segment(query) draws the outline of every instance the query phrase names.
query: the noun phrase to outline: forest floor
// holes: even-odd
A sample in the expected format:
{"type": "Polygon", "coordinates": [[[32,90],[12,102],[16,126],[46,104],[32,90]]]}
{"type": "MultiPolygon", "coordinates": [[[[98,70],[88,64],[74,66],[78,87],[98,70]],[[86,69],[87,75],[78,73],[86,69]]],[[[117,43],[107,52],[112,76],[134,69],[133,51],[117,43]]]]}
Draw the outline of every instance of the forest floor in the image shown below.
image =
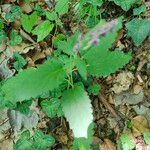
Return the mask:
{"type": "MultiPolygon", "coordinates": [[[[126,67],[109,76],[105,78],[96,78],[94,82],[102,85],[101,92],[98,96],[89,95],[92,101],[95,127],[94,125],[94,134],[93,138],[92,149],[98,150],[100,146],[102,150],[115,150],[118,138],[125,130],[129,135],[133,137],[136,142],[136,150],[145,150],[146,145],[142,136],[140,135],[145,131],[150,131],[150,38],[148,38],[138,47],[134,46],[132,40],[125,36],[124,37],[125,31],[124,27],[120,33],[120,37],[116,41],[115,46],[119,48],[124,52],[132,50],[132,59],[126,67]]],[[[38,45],[34,43],[33,39],[30,35],[25,33],[20,27],[21,26],[19,21],[17,21],[9,28],[14,28],[20,32],[21,36],[23,36],[26,42],[22,42],[19,46],[9,46],[9,52],[14,53],[19,52],[24,58],[27,62],[26,68],[33,67],[42,62],[50,55],[52,50],[54,50],[50,47],[51,39],[46,37],[46,40],[39,43],[38,45]]],[[[73,139],[72,132],[69,128],[69,126],[64,117],[59,118],[57,117],[51,119],[44,114],[39,108],[35,107],[37,105],[36,102],[34,108],[38,113],[38,123],[35,128],[42,130],[45,133],[51,133],[55,137],[56,141],[55,145],[51,148],[58,150],[64,149],[68,149],[72,145],[73,139]]],[[[16,135],[12,135],[12,127],[9,120],[7,110],[1,111],[0,120],[0,150],[12,150],[14,138],[20,134],[23,129],[21,128],[19,132],[17,131],[16,135]]],[[[121,9],[117,6],[108,2],[108,3],[102,7],[106,8],[107,5],[107,10],[101,15],[107,20],[111,20],[118,17],[123,13],[121,9]]],[[[8,7],[9,4],[13,4],[20,5],[25,12],[32,12],[33,8],[29,4],[19,3],[15,0],[8,0],[0,5],[1,9],[1,18],[4,10],[4,7],[8,7]]],[[[63,18],[63,22],[68,32],[72,32],[77,28],[76,23],[71,22],[72,20],[71,16],[66,16],[63,18]]],[[[11,57],[7,61],[7,65],[10,67],[5,69],[9,75],[14,74],[12,68],[13,60],[11,57]]],[[[47,9],[47,5],[43,1],[37,0],[37,2],[43,9],[47,9]]],[[[6,50],[6,43],[0,44],[0,50],[6,50]]],[[[123,15],[126,15],[125,22],[130,18],[130,11],[123,15]]],[[[4,57],[0,54],[1,59],[4,57]]],[[[33,117],[37,117],[35,114],[33,117]]],[[[19,126],[14,128],[20,128],[19,126]]]]}

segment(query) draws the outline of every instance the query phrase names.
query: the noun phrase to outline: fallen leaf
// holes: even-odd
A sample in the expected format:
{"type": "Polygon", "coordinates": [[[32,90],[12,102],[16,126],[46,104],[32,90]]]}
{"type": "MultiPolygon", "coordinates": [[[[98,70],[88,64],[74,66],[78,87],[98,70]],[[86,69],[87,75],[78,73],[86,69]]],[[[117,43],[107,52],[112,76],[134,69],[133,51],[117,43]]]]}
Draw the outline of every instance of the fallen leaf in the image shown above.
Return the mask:
{"type": "Polygon", "coordinates": [[[101,145],[100,146],[100,150],[116,150],[116,146],[112,141],[108,139],[104,139],[104,143],[101,145]]]}
{"type": "Polygon", "coordinates": [[[150,131],[149,127],[148,126],[148,122],[144,116],[138,116],[136,117],[135,117],[131,120],[132,126],[133,135],[136,137],[141,135],[143,132],[150,131]]]}

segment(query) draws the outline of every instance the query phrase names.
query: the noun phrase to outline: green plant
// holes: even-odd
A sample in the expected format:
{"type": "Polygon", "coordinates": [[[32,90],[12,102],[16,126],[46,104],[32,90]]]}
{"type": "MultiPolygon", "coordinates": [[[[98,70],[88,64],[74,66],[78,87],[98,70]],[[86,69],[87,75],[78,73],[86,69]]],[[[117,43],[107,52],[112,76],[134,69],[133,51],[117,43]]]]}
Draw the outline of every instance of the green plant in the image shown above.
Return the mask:
{"type": "Polygon", "coordinates": [[[146,37],[150,35],[150,28],[149,23],[150,25],[150,20],[144,19],[140,19],[136,18],[132,20],[126,24],[127,30],[128,28],[128,34],[127,32],[128,36],[130,36],[132,38],[136,46],[140,46],[145,39],[146,37]]]}
{"type": "Polygon", "coordinates": [[[26,130],[28,131],[24,131],[21,135],[19,139],[15,144],[13,147],[13,150],[26,150],[24,149],[31,150],[42,150],[46,149],[54,144],[55,140],[52,136],[45,135],[40,131],[39,130],[35,131],[34,135],[31,136],[30,131],[26,130]]]}
{"type": "Polygon", "coordinates": [[[99,7],[103,4],[103,0],[83,0],[79,1],[76,5],[75,9],[75,13],[80,19],[81,20],[85,22],[88,26],[89,27],[93,27],[100,21],[101,17],[101,13],[99,7]]]}
{"type": "Polygon", "coordinates": [[[121,27],[121,19],[119,19],[106,23],[103,21],[90,31],[84,36],[82,36],[78,33],[76,33],[65,41],[61,41],[57,43],[58,49],[61,53],[57,57],[53,56],[50,60],[47,60],[44,64],[40,65],[36,68],[32,68],[25,70],[8,80],[2,85],[1,89],[1,93],[3,96],[2,102],[5,102],[5,105],[14,109],[16,108],[18,102],[24,102],[32,98],[36,98],[40,97],[44,94],[55,91],[56,89],[60,89],[60,94],[54,97],[50,94],[48,94],[49,100],[42,101],[41,105],[45,113],[50,117],[55,117],[53,116],[57,114],[59,116],[63,113],[60,113],[61,107],[66,118],[69,123],[70,127],[73,131],[75,138],[88,138],[88,129],[93,120],[91,102],[87,92],[85,90],[83,81],[87,79],[89,76],[96,77],[104,77],[116,71],[123,66],[128,63],[131,58],[131,54],[129,53],[125,54],[119,50],[109,51],[117,36],[117,32],[121,27]]]}
{"type": "Polygon", "coordinates": [[[134,4],[140,4],[141,2],[141,0],[110,0],[108,1],[113,1],[115,4],[120,6],[124,11],[128,11],[133,5],[134,4]]]}

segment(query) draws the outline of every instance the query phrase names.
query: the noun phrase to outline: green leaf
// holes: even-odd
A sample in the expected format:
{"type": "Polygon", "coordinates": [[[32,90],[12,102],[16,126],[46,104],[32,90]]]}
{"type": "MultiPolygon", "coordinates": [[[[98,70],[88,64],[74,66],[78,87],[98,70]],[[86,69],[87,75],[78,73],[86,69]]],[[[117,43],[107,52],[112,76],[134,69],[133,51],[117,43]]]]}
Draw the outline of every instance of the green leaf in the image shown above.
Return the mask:
{"type": "Polygon", "coordinates": [[[73,89],[68,90],[64,92],[61,101],[62,105],[64,114],[66,118],[69,123],[70,127],[73,131],[74,135],[74,137],[78,138],[83,137],[87,138],[88,136],[88,128],[89,126],[92,122],[93,121],[92,110],[91,102],[87,94],[84,90],[83,86],[76,85],[73,89]]]}
{"type": "Polygon", "coordinates": [[[12,30],[10,34],[10,38],[11,40],[9,42],[10,45],[13,46],[20,44],[21,44],[22,40],[22,38],[19,34],[18,36],[18,33],[13,30],[12,30]]]}
{"type": "Polygon", "coordinates": [[[78,33],[75,33],[75,34],[68,38],[67,38],[66,42],[65,40],[63,41],[57,42],[57,48],[67,54],[70,55],[74,56],[74,53],[75,55],[73,48],[74,50],[74,47],[77,42],[78,36],[79,36],[78,33]]]}
{"type": "Polygon", "coordinates": [[[93,94],[94,95],[98,95],[100,91],[101,87],[99,84],[93,84],[95,85],[90,85],[88,88],[88,92],[93,94]]]}
{"type": "Polygon", "coordinates": [[[84,57],[89,65],[88,69],[89,73],[93,76],[99,77],[106,76],[110,74],[115,72],[116,71],[121,68],[128,63],[131,58],[131,54],[130,53],[126,54],[118,50],[112,52],[108,51],[105,53],[101,52],[101,50],[103,47],[102,48],[100,44],[98,47],[92,48],[91,49],[84,57]]]}
{"type": "Polygon", "coordinates": [[[144,139],[145,141],[148,146],[150,147],[150,132],[145,132],[143,133],[144,139]]]}
{"type": "Polygon", "coordinates": [[[13,65],[14,65],[14,68],[18,71],[23,68],[26,64],[27,63],[25,59],[19,54],[18,53],[14,53],[13,57],[15,61],[13,65]]]}
{"type": "Polygon", "coordinates": [[[55,8],[55,11],[60,15],[62,15],[68,12],[69,6],[69,0],[57,0],[55,8]]]}
{"type": "Polygon", "coordinates": [[[34,98],[40,95],[49,91],[51,91],[58,87],[65,79],[66,74],[61,64],[58,60],[54,60],[52,61],[48,61],[42,65],[39,65],[36,70],[36,68],[31,68],[19,73],[19,74],[12,78],[7,80],[2,87],[2,92],[4,93],[5,97],[4,96],[5,99],[14,103],[18,101],[28,100],[29,99],[33,97],[34,98]]]}
{"type": "Polygon", "coordinates": [[[32,32],[33,34],[38,36],[37,42],[42,41],[48,34],[49,36],[49,34],[52,30],[54,26],[50,21],[47,20],[43,22],[36,27],[32,32]]]}
{"type": "Polygon", "coordinates": [[[77,58],[76,63],[77,68],[79,73],[84,80],[87,80],[87,67],[85,61],[80,59],[81,58],[77,58]]]}
{"type": "Polygon", "coordinates": [[[133,4],[137,3],[141,3],[141,0],[110,0],[108,1],[113,1],[115,4],[120,6],[124,11],[128,11],[131,7],[133,4]]]}
{"type": "Polygon", "coordinates": [[[7,39],[6,33],[2,30],[0,30],[0,46],[4,40],[7,39]]]}
{"type": "Polygon", "coordinates": [[[135,8],[133,10],[133,15],[140,15],[142,13],[147,11],[146,6],[144,5],[139,6],[141,7],[135,8]]]}
{"type": "Polygon", "coordinates": [[[18,102],[17,101],[17,105],[15,109],[16,110],[20,112],[25,115],[28,115],[30,111],[30,107],[32,103],[32,100],[26,100],[28,101],[18,102]]]}
{"type": "Polygon", "coordinates": [[[30,15],[28,15],[22,14],[21,19],[21,23],[25,31],[28,31],[26,32],[30,33],[38,18],[38,16],[37,12],[34,12],[30,15]]]}
{"type": "Polygon", "coordinates": [[[30,132],[27,130],[28,131],[24,131],[21,135],[18,141],[14,144],[13,149],[14,150],[26,150],[24,149],[29,150],[31,150],[32,142],[30,139],[30,132]]]}
{"type": "Polygon", "coordinates": [[[21,7],[14,5],[12,5],[11,8],[10,12],[6,13],[5,18],[8,22],[13,22],[16,20],[14,19],[18,19],[20,17],[21,11],[22,13],[21,7]]]}
{"type": "Polygon", "coordinates": [[[36,131],[33,137],[34,140],[33,147],[35,150],[45,150],[49,147],[53,145],[55,143],[55,139],[51,136],[47,135],[44,135],[43,132],[42,132],[38,130],[39,131],[36,131]]]}
{"type": "Polygon", "coordinates": [[[128,30],[128,36],[132,37],[133,40],[136,46],[140,46],[147,36],[150,35],[150,20],[146,19],[140,19],[136,18],[132,20],[126,24],[126,26],[128,30]]]}
{"type": "Polygon", "coordinates": [[[63,112],[62,111],[60,100],[56,99],[58,98],[54,98],[50,100],[45,100],[41,102],[41,106],[43,111],[51,118],[56,117],[54,116],[58,115],[58,117],[62,116],[63,112]]]}
{"type": "Polygon", "coordinates": [[[81,138],[83,137],[79,138],[75,138],[73,143],[73,147],[72,145],[71,150],[90,150],[90,144],[92,143],[94,131],[93,132],[94,125],[95,124],[91,123],[88,128],[88,138],[81,138]]]}
{"type": "Polygon", "coordinates": [[[117,145],[121,148],[119,149],[126,150],[133,150],[135,146],[135,142],[134,144],[133,140],[131,140],[131,139],[127,134],[123,134],[123,136],[122,134],[119,140],[119,144],[118,142],[119,145],[117,145]]]}
{"type": "Polygon", "coordinates": [[[87,33],[83,39],[80,44],[80,52],[83,57],[86,61],[89,67],[88,68],[88,73],[89,73],[94,76],[99,77],[105,76],[115,72],[116,71],[120,68],[121,68],[126,64],[127,64],[130,59],[131,59],[131,55],[129,54],[125,54],[119,50],[120,51],[116,51],[110,52],[109,50],[114,42],[117,36],[117,32],[121,27],[121,17],[120,19],[109,22],[108,23],[102,22],[89,32],[87,33]]]}
{"type": "Polygon", "coordinates": [[[4,27],[4,24],[2,19],[0,19],[0,29],[1,31],[4,27]]]}
{"type": "Polygon", "coordinates": [[[49,19],[51,21],[57,20],[58,18],[57,13],[54,11],[51,12],[47,11],[46,10],[46,15],[47,19],[49,19]]]}

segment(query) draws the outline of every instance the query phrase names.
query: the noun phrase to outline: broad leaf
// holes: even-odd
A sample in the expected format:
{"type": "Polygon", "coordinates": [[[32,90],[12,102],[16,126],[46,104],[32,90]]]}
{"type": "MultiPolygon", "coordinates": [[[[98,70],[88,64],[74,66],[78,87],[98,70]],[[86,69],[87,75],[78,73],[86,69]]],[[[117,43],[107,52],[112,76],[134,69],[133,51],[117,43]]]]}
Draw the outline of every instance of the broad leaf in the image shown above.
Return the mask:
{"type": "Polygon", "coordinates": [[[55,8],[55,11],[60,15],[62,15],[68,12],[69,6],[69,0],[57,0],[55,8]]]}
{"type": "Polygon", "coordinates": [[[21,22],[24,29],[26,31],[29,33],[30,33],[38,18],[38,16],[37,12],[34,12],[30,15],[28,15],[22,14],[21,18],[21,22]]]}
{"type": "Polygon", "coordinates": [[[33,137],[34,141],[33,146],[32,145],[33,149],[38,150],[45,150],[49,147],[53,145],[55,143],[55,139],[51,136],[47,135],[44,135],[43,132],[42,132],[38,130],[39,131],[36,131],[33,137]]]}
{"type": "Polygon", "coordinates": [[[84,88],[80,85],[81,86],[77,85],[72,89],[68,90],[64,92],[61,101],[62,105],[64,114],[66,118],[69,123],[70,127],[73,131],[75,137],[78,138],[83,137],[87,138],[88,136],[88,128],[91,123],[92,123],[93,119],[92,113],[91,102],[87,94],[84,90],[84,88]]]}
{"type": "Polygon", "coordinates": [[[9,43],[11,46],[15,46],[16,45],[21,44],[22,40],[22,37],[21,36],[17,34],[17,31],[16,33],[13,29],[10,34],[10,39],[11,39],[9,43]]]}
{"type": "Polygon", "coordinates": [[[128,63],[131,58],[131,55],[129,54],[125,54],[122,52],[118,50],[113,52],[108,51],[105,53],[101,52],[101,48],[103,52],[103,50],[101,46],[100,45],[97,47],[93,47],[89,52],[84,55],[84,57],[89,65],[88,70],[91,75],[98,77],[106,76],[110,74],[115,72],[116,71],[121,68],[128,63]]]}
{"type": "Polygon", "coordinates": [[[47,20],[43,22],[36,27],[32,32],[34,35],[37,35],[38,39],[37,38],[37,42],[42,41],[48,34],[49,36],[49,34],[52,30],[54,26],[50,21],[47,20]]]}
{"type": "Polygon", "coordinates": [[[145,142],[149,147],[150,149],[150,132],[144,132],[143,134],[145,142]]]}
{"type": "Polygon", "coordinates": [[[150,20],[144,19],[140,19],[136,18],[132,20],[126,24],[126,26],[128,30],[128,36],[132,37],[133,40],[136,46],[140,46],[147,36],[150,35],[150,20]]]}
{"type": "Polygon", "coordinates": [[[120,6],[124,11],[128,11],[131,7],[132,5],[136,3],[140,3],[142,1],[140,0],[108,0],[110,1],[114,1],[115,4],[120,6]]]}
{"type": "Polygon", "coordinates": [[[50,100],[45,100],[41,102],[41,106],[43,111],[51,118],[56,117],[54,116],[58,115],[58,117],[62,116],[63,113],[62,110],[60,101],[56,98],[54,98],[50,100]]]}
{"type": "Polygon", "coordinates": [[[92,75],[98,77],[100,77],[108,75],[115,72],[116,71],[120,68],[122,68],[125,64],[129,63],[128,62],[131,58],[130,54],[126,54],[126,56],[123,52],[119,51],[110,52],[109,50],[114,42],[117,36],[117,32],[121,27],[121,22],[118,18],[118,20],[114,20],[105,24],[106,23],[101,23],[99,24],[93,29],[88,33],[85,36],[80,45],[81,53],[83,57],[86,61],[89,66],[88,68],[88,72],[92,75]]]}
{"type": "Polygon", "coordinates": [[[13,150],[25,150],[26,149],[31,150],[32,142],[30,139],[30,133],[27,129],[27,131],[24,131],[21,135],[19,139],[15,144],[13,147],[13,150]]]}
{"type": "Polygon", "coordinates": [[[34,98],[40,95],[49,91],[51,91],[58,87],[64,80],[66,75],[64,70],[60,62],[56,60],[52,60],[54,61],[48,61],[42,65],[38,66],[38,68],[31,68],[24,71],[20,73],[14,77],[5,82],[2,87],[2,91],[4,94],[5,101],[6,100],[8,100],[15,103],[17,101],[21,101],[30,99],[31,97],[35,97],[34,98]]]}

